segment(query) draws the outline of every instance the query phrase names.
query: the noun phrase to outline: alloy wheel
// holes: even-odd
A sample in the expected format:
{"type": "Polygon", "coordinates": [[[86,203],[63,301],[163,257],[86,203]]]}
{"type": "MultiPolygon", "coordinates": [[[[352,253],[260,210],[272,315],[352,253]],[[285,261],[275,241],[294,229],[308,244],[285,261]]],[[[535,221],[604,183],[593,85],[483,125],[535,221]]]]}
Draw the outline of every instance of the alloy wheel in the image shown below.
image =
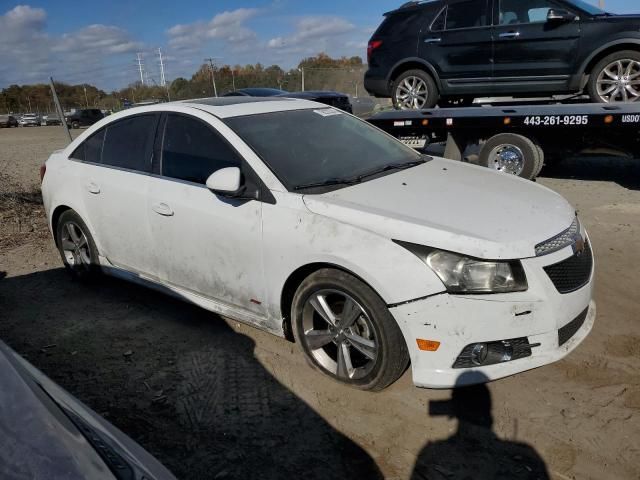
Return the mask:
{"type": "Polygon", "coordinates": [[[427,101],[429,93],[427,84],[424,80],[416,76],[409,76],[402,80],[396,89],[396,102],[399,107],[404,110],[411,109],[422,109],[425,105],[427,101]]]}
{"type": "Polygon", "coordinates": [[[87,237],[80,226],[73,222],[67,222],[62,226],[61,245],[62,251],[66,261],[70,268],[75,271],[89,271],[91,268],[91,255],[90,246],[87,237]]]}
{"type": "Polygon", "coordinates": [[[499,145],[492,149],[489,155],[489,166],[500,172],[518,176],[522,174],[525,164],[525,157],[523,152],[518,146],[507,144],[499,145]]]}
{"type": "Polygon", "coordinates": [[[371,319],[363,307],[353,298],[345,292],[327,289],[315,292],[307,300],[303,308],[302,321],[303,332],[302,339],[310,354],[323,369],[345,381],[358,380],[368,375],[376,365],[379,353],[379,345],[371,319]]]}
{"type": "Polygon", "coordinates": [[[623,102],[636,102],[640,97],[640,62],[630,59],[622,59],[611,63],[604,68],[599,74],[596,83],[597,93],[601,100],[606,103],[623,102]]]}

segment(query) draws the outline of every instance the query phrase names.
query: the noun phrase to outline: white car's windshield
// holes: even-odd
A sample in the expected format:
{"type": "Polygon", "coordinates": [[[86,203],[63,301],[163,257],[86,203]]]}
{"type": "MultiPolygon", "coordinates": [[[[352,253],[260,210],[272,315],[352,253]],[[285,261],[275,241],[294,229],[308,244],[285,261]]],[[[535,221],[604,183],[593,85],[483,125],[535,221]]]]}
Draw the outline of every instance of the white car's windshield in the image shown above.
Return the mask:
{"type": "Polygon", "coordinates": [[[383,173],[406,168],[425,161],[421,155],[365,122],[331,108],[289,111],[230,118],[225,121],[262,159],[289,190],[305,190],[317,188],[335,188],[363,181],[383,173]]]}

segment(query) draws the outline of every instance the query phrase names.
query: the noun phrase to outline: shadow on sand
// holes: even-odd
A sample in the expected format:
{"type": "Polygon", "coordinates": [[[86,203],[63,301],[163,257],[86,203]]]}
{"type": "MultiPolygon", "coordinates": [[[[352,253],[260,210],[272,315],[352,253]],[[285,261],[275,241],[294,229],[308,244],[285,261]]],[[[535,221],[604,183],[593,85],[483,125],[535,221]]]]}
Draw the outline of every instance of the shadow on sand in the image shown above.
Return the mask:
{"type": "MultiPolygon", "coordinates": [[[[457,430],[452,436],[445,440],[427,444],[419,455],[411,479],[416,480],[503,480],[548,480],[549,477],[545,463],[533,448],[526,444],[499,439],[493,430],[492,401],[490,391],[485,384],[468,387],[461,387],[453,391],[451,399],[444,401],[431,401],[429,409],[430,416],[447,416],[458,420],[457,430]]],[[[459,385],[467,384],[467,380],[478,381],[477,373],[463,373],[458,380],[459,385]]]]}

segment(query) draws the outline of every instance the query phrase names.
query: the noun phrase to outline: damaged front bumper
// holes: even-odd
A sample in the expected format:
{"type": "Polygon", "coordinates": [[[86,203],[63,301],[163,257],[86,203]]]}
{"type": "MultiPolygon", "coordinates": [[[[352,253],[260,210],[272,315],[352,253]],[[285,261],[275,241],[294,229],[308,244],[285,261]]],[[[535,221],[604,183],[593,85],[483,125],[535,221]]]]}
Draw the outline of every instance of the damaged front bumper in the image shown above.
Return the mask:
{"type": "Polygon", "coordinates": [[[523,261],[530,287],[528,291],[519,293],[488,295],[454,295],[445,293],[393,307],[389,309],[401,328],[410,352],[414,385],[428,388],[449,388],[494,380],[539,367],[559,360],[567,355],[585,339],[593,327],[596,314],[596,305],[592,300],[593,288],[593,271],[588,285],[568,294],[560,294],[543,270],[544,264],[564,255],[560,253],[545,259],[534,259],[523,261]],[[491,343],[508,345],[511,350],[516,349],[518,354],[505,356],[506,360],[487,365],[471,363],[469,354],[475,345],[491,343]],[[426,340],[431,345],[440,343],[435,351],[420,350],[417,340],[426,340]]]}

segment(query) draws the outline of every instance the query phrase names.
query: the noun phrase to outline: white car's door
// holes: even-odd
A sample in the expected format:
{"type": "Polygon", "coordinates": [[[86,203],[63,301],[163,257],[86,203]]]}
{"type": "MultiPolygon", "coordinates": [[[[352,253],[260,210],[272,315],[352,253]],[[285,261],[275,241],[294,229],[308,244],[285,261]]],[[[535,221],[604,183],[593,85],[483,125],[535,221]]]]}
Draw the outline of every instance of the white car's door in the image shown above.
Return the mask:
{"type": "Polygon", "coordinates": [[[261,227],[262,205],[259,201],[228,198],[214,194],[205,185],[207,178],[218,169],[233,166],[246,168],[241,158],[229,144],[211,125],[193,116],[177,113],[168,113],[163,124],[162,145],[157,146],[154,167],[156,175],[150,176],[148,215],[155,246],[157,275],[161,280],[230,306],[260,315],[264,315],[264,277],[262,255],[262,231],[261,227]]]}
{"type": "Polygon", "coordinates": [[[85,149],[74,156],[84,158],[81,167],[81,186],[86,210],[97,241],[101,256],[106,257],[113,265],[137,273],[150,273],[153,256],[153,243],[149,229],[147,211],[147,193],[155,131],[159,114],[145,114],[127,118],[111,123],[84,142],[78,150],[85,149]]]}

